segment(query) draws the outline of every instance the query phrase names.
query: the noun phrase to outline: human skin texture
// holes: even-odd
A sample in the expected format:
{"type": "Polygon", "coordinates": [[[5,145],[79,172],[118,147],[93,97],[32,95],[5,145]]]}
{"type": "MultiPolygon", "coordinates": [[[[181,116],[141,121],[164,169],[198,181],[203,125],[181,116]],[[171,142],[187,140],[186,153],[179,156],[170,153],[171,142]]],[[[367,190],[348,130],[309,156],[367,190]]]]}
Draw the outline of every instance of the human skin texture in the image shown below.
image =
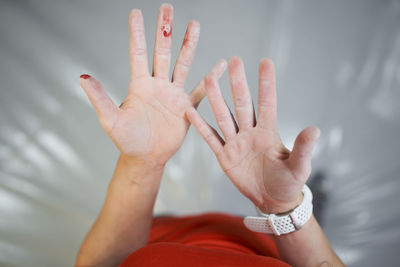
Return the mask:
{"type": "MultiPolygon", "coordinates": [[[[165,164],[174,155],[181,145],[190,125],[185,115],[187,109],[197,107],[205,94],[203,81],[189,94],[185,93],[184,86],[194,55],[200,32],[200,24],[194,20],[188,24],[184,40],[173,73],[171,82],[169,75],[171,56],[171,48],[173,9],[170,4],[163,4],[159,10],[154,51],[152,76],[149,71],[143,19],[141,11],[136,9],[131,11],[129,18],[130,80],[127,95],[119,107],[112,101],[98,81],[89,75],[82,75],[79,81],[96,111],[100,123],[121,153],[100,214],[82,244],[77,257],[76,266],[117,266],[132,252],[147,244],[152,219],[154,203],[156,198],[165,164]]],[[[217,76],[221,76],[226,67],[226,62],[221,59],[211,71],[217,76]]]]}
{"type": "MultiPolygon", "coordinates": [[[[228,63],[229,77],[236,118],[232,115],[223,98],[218,83],[218,77],[211,73],[206,76],[205,81],[206,94],[223,137],[218,134],[216,130],[204,121],[194,108],[189,108],[187,112],[188,119],[214,152],[223,170],[234,185],[264,213],[283,213],[291,210],[300,204],[303,198],[301,191],[311,172],[311,158],[313,148],[320,134],[319,129],[313,126],[306,128],[298,134],[292,151],[286,148],[282,143],[277,127],[277,116],[275,78],[273,62],[269,59],[262,59],[259,66],[257,117],[255,113],[246,78],[243,62],[239,57],[232,57],[228,63]]],[[[299,230],[293,233],[274,237],[282,259],[294,266],[319,266],[327,262],[337,266],[343,266],[343,264],[331,248],[324,234],[314,216],[299,230]]]]}
{"type": "MultiPolygon", "coordinates": [[[[189,95],[185,92],[184,87],[198,41],[200,27],[198,22],[192,20],[188,25],[182,46],[171,79],[169,75],[171,52],[173,10],[171,5],[163,4],[159,10],[154,50],[152,75],[149,71],[143,19],[141,11],[136,9],[131,12],[129,18],[130,79],[128,92],[121,105],[117,106],[109,97],[99,81],[87,74],[82,75],[79,81],[96,111],[99,121],[120,152],[119,158],[101,212],[83,242],[77,256],[76,266],[117,266],[131,253],[147,244],[153,216],[153,209],[165,165],[181,146],[191,122],[213,150],[222,168],[238,189],[265,213],[288,211],[298,205],[302,199],[301,190],[311,171],[311,153],[320,131],[315,127],[306,128],[298,135],[292,152],[284,147],[277,130],[275,85],[273,64],[268,58],[260,62],[257,119],[254,111],[241,59],[234,57],[229,61],[229,75],[234,102],[236,121],[227,107],[218,86],[217,80],[225,71],[226,61],[220,61],[189,95]],[[200,116],[195,110],[206,93],[224,138],[220,137],[200,116]]],[[[283,259],[294,266],[317,266],[325,264],[336,266],[344,266],[332,249],[313,215],[302,229],[290,234],[274,238],[283,259]]]]}

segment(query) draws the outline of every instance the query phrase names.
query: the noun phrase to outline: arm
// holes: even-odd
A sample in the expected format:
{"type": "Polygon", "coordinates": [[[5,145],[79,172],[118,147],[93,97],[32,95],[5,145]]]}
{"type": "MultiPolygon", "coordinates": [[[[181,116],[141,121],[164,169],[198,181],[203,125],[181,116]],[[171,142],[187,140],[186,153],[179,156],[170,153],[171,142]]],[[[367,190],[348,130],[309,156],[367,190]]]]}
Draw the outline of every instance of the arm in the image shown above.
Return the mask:
{"type": "Polygon", "coordinates": [[[76,264],[78,266],[116,266],[120,263],[132,252],[146,245],[151,225],[153,213],[153,208],[157,194],[163,170],[163,166],[153,166],[134,161],[126,156],[122,155],[119,158],[111,183],[108,188],[106,199],[102,209],[96,221],[81,246],[76,264]]]}
{"type": "MultiPolygon", "coordinates": [[[[82,75],[79,81],[96,111],[100,122],[121,153],[100,214],[82,244],[76,260],[76,266],[117,266],[131,253],[141,247],[146,245],[152,221],[153,208],[165,164],[181,145],[189,127],[189,123],[185,117],[185,110],[190,107],[196,108],[204,96],[204,84],[203,80],[189,95],[184,92],[185,81],[193,58],[199,35],[199,24],[194,21],[189,23],[181,50],[170,82],[169,75],[172,23],[173,13],[172,6],[163,4],[159,11],[154,52],[153,75],[149,74],[143,20],[140,10],[132,10],[129,18],[131,75],[128,92],[122,104],[118,108],[109,97],[99,82],[89,75],[82,75]]],[[[224,71],[226,63],[221,61],[211,71],[219,77],[224,71]]]]}
{"type": "Polygon", "coordinates": [[[274,236],[274,239],[282,259],[286,262],[294,266],[320,266],[322,267],[345,266],[344,264],[331,248],[326,237],[314,216],[313,215],[310,219],[301,229],[290,234],[278,236],[274,236]]]}
{"type": "MultiPolygon", "coordinates": [[[[220,129],[224,137],[219,136],[215,129],[208,125],[193,108],[189,108],[186,113],[189,120],[214,152],[222,168],[228,177],[237,188],[259,208],[265,213],[279,213],[289,211],[302,202],[301,190],[311,172],[311,156],[313,148],[319,136],[319,129],[315,127],[308,127],[301,132],[296,139],[293,150],[289,151],[282,143],[277,129],[275,79],[274,69],[272,61],[265,59],[261,61],[259,69],[259,83],[257,117],[256,118],[249,90],[247,84],[243,63],[238,57],[232,57],[228,65],[229,75],[235,110],[236,121],[232,115],[223,98],[218,85],[216,76],[212,74],[207,75],[205,82],[206,93],[220,129]]],[[[345,266],[331,248],[317,221],[312,217],[301,230],[274,238],[283,260],[295,266],[345,266]]]]}

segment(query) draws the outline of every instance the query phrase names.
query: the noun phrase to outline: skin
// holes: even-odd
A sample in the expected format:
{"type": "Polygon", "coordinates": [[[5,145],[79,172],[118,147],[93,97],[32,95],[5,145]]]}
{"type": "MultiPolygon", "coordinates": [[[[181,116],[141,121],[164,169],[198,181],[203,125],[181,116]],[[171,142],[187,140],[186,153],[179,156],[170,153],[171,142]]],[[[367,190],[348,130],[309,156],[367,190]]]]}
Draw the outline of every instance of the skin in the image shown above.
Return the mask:
{"type": "MultiPolygon", "coordinates": [[[[199,22],[191,21],[188,25],[182,46],[172,76],[172,82],[168,76],[171,58],[171,49],[173,10],[172,5],[164,4],[159,9],[153,60],[153,75],[149,73],[142,12],[136,9],[131,11],[129,18],[130,48],[130,80],[128,93],[119,107],[111,100],[100,83],[92,77],[80,78],[79,81],[97,113],[99,121],[121,153],[100,214],[82,244],[77,257],[76,266],[116,266],[131,253],[146,244],[151,225],[153,209],[164,167],[169,158],[174,155],[181,145],[190,125],[184,113],[189,108],[196,108],[205,95],[203,79],[190,94],[185,93],[184,86],[194,55],[200,32],[199,22]],[[164,34],[166,24],[170,26],[170,34],[164,34]]],[[[220,77],[226,68],[226,61],[220,60],[210,72],[220,77]]]]}
{"type": "MultiPolygon", "coordinates": [[[[237,57],[232,57],[229,61],[228,66],[229,76],[236,118],[232,115],[223,98],[217,81],[218,77],[211,73],[206,76],[205,85],[207,96],[219,127],[224,138],[219,135],[216,130],[204,121],[194,108],[188,108],[187,115],[189,120],[216,155],[221,167],[233,184],[248,198],[265,213],[284,213],[290,211],[300,204],[303,198],[301,191],[311,172],[311,158],[313,148],[320,134],[319,129],[313,126],[306,128],[298,134],[292,151],[288,150],[282,143],[277,127],[276,109],[276,95],[274,65],[270,59],[262,59],[259,66],[259,79],[257,117],[256,117],[246,79],[245,71],[242,60],[237,57]]],[[[293,233],[274,237],[277,246],[282,259],[294,266],[345,266],[331,248],[324,234],[314,216],[299,230],[293,233]]]]}
{"type": "Polygon", "coordinates": [[[313,126],[305,129],[297,136],[292,153],[283,145],[277,128],[276,111],[276,99],[274,73],[274,67],[272,61],[264,58],[260,63],[259,70],[259,89],[257,122],[247,83],[243,64],[240,58],[232,57],[228,63],[229,76],[237,123],[233,117],[223,98],[219,88],[216,75],[208,74],[205,79],[206,93],[218,124],[224,137],[220,137],[199,115],[194,109],[188,110],[187,114],[189,119],[200,134],[206,141],[214,152],[222,168],[235,186],[259,208],[267,213],[278,213],[287,211],[301,203],[302,197],[301,189],[311,173],[311,160],[312,150],[319,135],[319,129],[313,126]]]}
{"type": "MultiPolygon", "coordinates": [[[[184,90],[185,81],[188,74],[200,33],[200,26],[198,22],[192,21],[188,24],[184,44],[181,49],[172,77],[173,83],[169,78],[169,67],[171,59],[171,43],[172,35],[165,36],[163,32],[163,25],[172,23],[172,5],[163,5],[160,9],[157,26],[157,31],[154,51],[153,76],[149,73],[142,11],[134,9],[129,16],[130,28],[130,56],[131,76],[128,93],[120,106],[116,106],[109,97],[99,82],[93,78],[85,79],[80,79],[80,83],[87,94],[97,113],[103,127],[122,154],[136,160],[150,162],[155,165],[163,166],[167,161],[179,148],[189,128],[189,123],[185,117],[185,110],[190,107],[197,107],[204,95],[203,81],[188,95],[184,90]],[[168,14],[167,21],[164,14],[168,14]]],[[[215,75],[220,76],[224,71],[226,63],[222,60],[216,65],[212,71],[215,75]]]]}
{"type": "MultiPolygon", "coordinates": [[[[301,201],[301,188],[307,179],[311,170],[311,151],[320,132],[314,127],[308,128],[299,134],[292,153],[283,146],[276,128],[275,86],[272,61],[266,59],[260,63],[260,79],[258,117],[257,123],[246,82],[243,65],[239,58],[232,58],[229,63],[229,72],[232,90],[235,101],[236,122],[224,103],[216,81],[225,71],[226,62],[221,60],[190,94],[185,93],[184,86],[194,55],[199,36],[199,23],[193,20],[189,23],[171,80],[169,76],[173,15],[173,7],[164,3],[159,10],[154,51],[152,75],[149,71],[143,20],[141,10],[132,10],[129,17],[130,49],[130,80],[127,95],[120,106],[116,106],[96,79],[84,76],[79,81],[96,111],[99,121],[120,152],[119,158],[101,212],[83,242],[77,256],[76,266],[117,266],[131,253],[146,245],[151,227],[154,206],[165,165],[181,146],[191,122],[214,151],[221,166],[238,189],[265,212],[285,211],[301,201]],[[225,139],[221,138],[195,111],[207,90],[207,95],[225,139]]],[[[283,259],[295,266],[319,266],[325,261],[341,267],[340,261],[331,249],[317,221],[313,218],[299,231],[275,240],[283,259]]]]}

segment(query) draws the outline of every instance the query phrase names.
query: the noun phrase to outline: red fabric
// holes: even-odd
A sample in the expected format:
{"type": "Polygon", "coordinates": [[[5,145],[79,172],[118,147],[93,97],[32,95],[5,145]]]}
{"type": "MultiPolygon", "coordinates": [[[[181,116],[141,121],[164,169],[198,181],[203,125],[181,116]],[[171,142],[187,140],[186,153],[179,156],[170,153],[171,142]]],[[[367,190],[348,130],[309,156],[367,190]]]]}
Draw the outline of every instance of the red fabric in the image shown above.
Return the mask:
{"type": "Polygon", "coordinates": [[[205,213],[205,214],[185,216],[181,217],[169,216],[154,218],[148,244],[148,245],[134,252],[124,260],[120,266],[124,267],[133,266],[172,266],[176,267],[183,266],[188,266],[192,267],[201,266],[264,266],[285,267],[290,266],[279,259],[278,251],[273,240],[270,236],[264,234],[251,232],[243,225],[243,218],[236,216],[220,213],[205,213]]]}

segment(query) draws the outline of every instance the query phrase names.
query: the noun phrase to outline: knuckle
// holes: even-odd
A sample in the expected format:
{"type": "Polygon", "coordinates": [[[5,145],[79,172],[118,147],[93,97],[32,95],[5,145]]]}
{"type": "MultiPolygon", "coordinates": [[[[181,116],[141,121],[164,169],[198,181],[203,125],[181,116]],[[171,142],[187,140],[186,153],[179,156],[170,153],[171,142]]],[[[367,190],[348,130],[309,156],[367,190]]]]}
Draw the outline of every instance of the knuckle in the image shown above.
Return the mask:
{"type": "Polygon", "coordinates": [[[216,116],[216,120],[218,124],[227,122],[230,118],[231,120],[231,116],[227,114],[219,114],[217,115],[216,116]]]}
{"type": "Polygon", "coordinates": [[[161,47],[157,47],[155,50],[155,54],[159,55],[163,55],[165,56],[170,55],[170,49],[168,48],[161,47]]]}
{"type": "Polygon", "coordinates": [[[133,55],[139,56],[146,55],[147,51],[146,49],[142,48],[137,48],[133,49],[133,55]]]}
{"type": "Polygon", "coordinates": [[[269,87],[272,85],[272,81],[270,79],[266,79],[260,78],[259,80],[259,84],[260,86],[268,88],[269,87]]]}
{"type": "Polygon", "coordinates": [[[261,110],[264,111],[266,110],[264,109],[269,109],[274,108],[274,106],[273,101],[267,100],[259,100],[259,105],[261,110]]]}
{"type": "Polygon", "coordinates": [[[181,77],[186,74],[183,74],[181,71],[180,75],[182,76],[177,79],[175,76],[173,79],[173,83],[178,87],[184,87],[185,81],[184,82],[184,78],[181,77]]]}
{"type": "Polygon", "coordinates": [[[180,58],[178,62],[177,61],[177,65],[178,65],[183,68],[185,69],[189,69],[191,65],[191,59],[189,58],[180,58]]]}
{"type": "Polygon", "coordinates": [[[194,36],[188,36],[188,37],[184,39],[183,44],[183,48],[189,49],[192,50],[196,47],[197,42],[196,39],[198,39],[194,36]]]}
{"type": "Polygon", "coordinates": [[[206,134],[204,138],[207,143],[211,143],[212,140],[214,136],[214,134],[210,132],[206,134]]]}
{"type": "Polygon", "coordinates": [[[144,29],[145,28],[138,25],[135,25],[137,26],[131,29],[132,33],[138,35],[143,35],[143,37],[145,33],[144,29]]]}
{"type": "Polygon", "coordinates": [[[213,74],[215,73],[210,72],[212,73],[208,73],[205,77],[205,82],[208,83],[213,83],[215,75],[213,74]]]}
{"type": "Polygon", "coordinates": [[[144,28],[136,28],[138,29],[133,29],[132,28],[131,33],[133,37],[135,42],[140,41],[146,40],[145,39],[145,35],[144,28]]]}
{"type": "Polygon", "coordinates": [[[235,106],[238,108],[246,107],[252,104],[251,103],[251,102],[249,98],[248,97],[236,96],[234,102],[235,100],[235,106]]]}
{"type": "Polygon", "coordinates": [[[232,83],[233,87],[240,88],[240,89],[247,88],[247,84],[245,80],[244,79],[236,78],[237,79],[232,79],[232,83]]]}

